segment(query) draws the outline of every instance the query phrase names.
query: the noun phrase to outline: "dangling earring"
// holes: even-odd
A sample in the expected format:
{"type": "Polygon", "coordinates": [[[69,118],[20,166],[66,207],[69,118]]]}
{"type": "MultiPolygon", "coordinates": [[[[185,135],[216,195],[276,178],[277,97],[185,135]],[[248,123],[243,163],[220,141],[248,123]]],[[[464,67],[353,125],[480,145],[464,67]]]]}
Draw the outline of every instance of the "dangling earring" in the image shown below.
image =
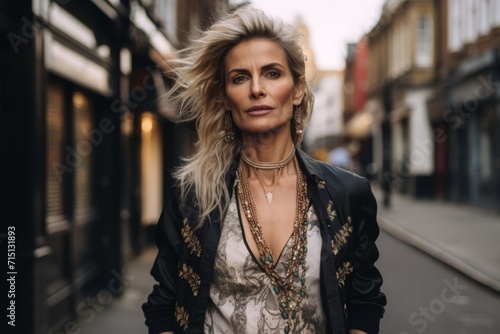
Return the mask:
{"type": "Polygon", "coordinates": [[[295,130],[297,135],[301,135],[303,133],[302,114],[302,110],[301,106],[298,106],[295,111],[294,116],[295,130]]]}
{"type": "Polygon", "coordinates": [[[230,142],[234,140],[235,136],[235,130],[233,124],[232,117],[230,116],[230,112],[226,112],[226,113],[224,117],[224,123],[225,137],[224,137],[226,142],[230,142]]]}

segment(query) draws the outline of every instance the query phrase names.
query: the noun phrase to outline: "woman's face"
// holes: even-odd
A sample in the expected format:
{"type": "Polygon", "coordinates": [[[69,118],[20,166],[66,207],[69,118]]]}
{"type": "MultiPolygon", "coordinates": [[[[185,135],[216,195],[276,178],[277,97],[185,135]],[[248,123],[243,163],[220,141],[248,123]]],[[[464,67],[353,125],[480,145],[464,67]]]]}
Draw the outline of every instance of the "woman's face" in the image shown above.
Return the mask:
{"type": "Polygon", "coordinates": [[[225,91],[226,95],[225,108],[231,111],[235,125],[245,134],[252,134],[282,129],[290,129],[290,121],[293,111],[293,105],[299,105],[302,99],[304,88],[302,78],[295,85],[285,52],[279,44],[263,38],[255,38],[240,42],[229,51],[225,58],[225,91]]]}

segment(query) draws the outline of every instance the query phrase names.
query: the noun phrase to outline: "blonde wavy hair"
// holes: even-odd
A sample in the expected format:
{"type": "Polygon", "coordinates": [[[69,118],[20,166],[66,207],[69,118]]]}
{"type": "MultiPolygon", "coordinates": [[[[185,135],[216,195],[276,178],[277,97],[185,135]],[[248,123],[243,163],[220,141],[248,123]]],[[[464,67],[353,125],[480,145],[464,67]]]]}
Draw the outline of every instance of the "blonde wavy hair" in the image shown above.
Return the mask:
{"type": "MultiPolygon", "coordinates": [[[[224,118],[226,111],[224,107],[225,89],[225,78],[224,59],[229,50],[242,41],[254,38],[264,38],[275,42],[284,49],[295,82],[304,81],[304,95],[300,107],[302,111],[302,122],[305,128],[309,120],[312,110],[314,98],[305,81],[305,56],[299,44],[299,33],[294,26],[269,16],[262,11],[249,6],[244,6],[220,19],[207,30],[201,33],[201,37],[191,40],[191,45],[180,51],[179,57],[172,61],[173,69],[172,76],[175,80],[175,84],[164,98],[174,102],[179,110],[179,121],[195,121],[198,138],[193,156],[183,159],[185,163],[173,173],[180,189],[181,203],[185,203],[188,194],[194,193],[194,203],[199,211],[199,227],[207,219],[213,210],[218,209],[222,215],[226,212],[230,197],[225,181],[225,176],[235,155],[242,147],[241,137],[237,135],[234,141],[228,143],[225,139],[224,118]]],[[[293,142],[297,147],[302,142],[303,136],[298,134],[292,129],[293,142]]],[[[291,122],[292,128],[295,122],[291,122]]]]}

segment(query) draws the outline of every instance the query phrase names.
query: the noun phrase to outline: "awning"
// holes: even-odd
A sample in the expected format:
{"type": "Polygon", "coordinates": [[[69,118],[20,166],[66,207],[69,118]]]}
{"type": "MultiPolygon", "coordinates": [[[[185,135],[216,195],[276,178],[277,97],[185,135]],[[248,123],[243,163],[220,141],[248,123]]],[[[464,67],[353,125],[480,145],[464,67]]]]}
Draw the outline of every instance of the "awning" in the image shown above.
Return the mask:
{"type": "Polygon", "coordinates": [[[355,139],[362,139],[368,137],[371,133],[371,126],[373,122],[373,117],[371,113],[364,111],[365,112],[360,112],[352,117],[345,126],[344,135],[347,137],[355,139]]]}

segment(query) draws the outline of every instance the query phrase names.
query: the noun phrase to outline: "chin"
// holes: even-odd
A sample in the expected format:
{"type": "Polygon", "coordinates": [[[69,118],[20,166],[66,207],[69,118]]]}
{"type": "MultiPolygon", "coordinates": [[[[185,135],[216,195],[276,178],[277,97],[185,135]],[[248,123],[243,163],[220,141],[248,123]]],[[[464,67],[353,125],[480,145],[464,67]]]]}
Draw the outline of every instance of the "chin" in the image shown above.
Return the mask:
{"type": "Polygon", "coordinates": [[[288,129],[289,129],[289,124],[280,124],[282,125],[274,126],[269,125],[267,126],[263,126],[251,128],[246,128],[241,130],[243,134],[250,136],[254,136],[265,137],[269,136],[275,133],[280,133],[288,129]]]}

